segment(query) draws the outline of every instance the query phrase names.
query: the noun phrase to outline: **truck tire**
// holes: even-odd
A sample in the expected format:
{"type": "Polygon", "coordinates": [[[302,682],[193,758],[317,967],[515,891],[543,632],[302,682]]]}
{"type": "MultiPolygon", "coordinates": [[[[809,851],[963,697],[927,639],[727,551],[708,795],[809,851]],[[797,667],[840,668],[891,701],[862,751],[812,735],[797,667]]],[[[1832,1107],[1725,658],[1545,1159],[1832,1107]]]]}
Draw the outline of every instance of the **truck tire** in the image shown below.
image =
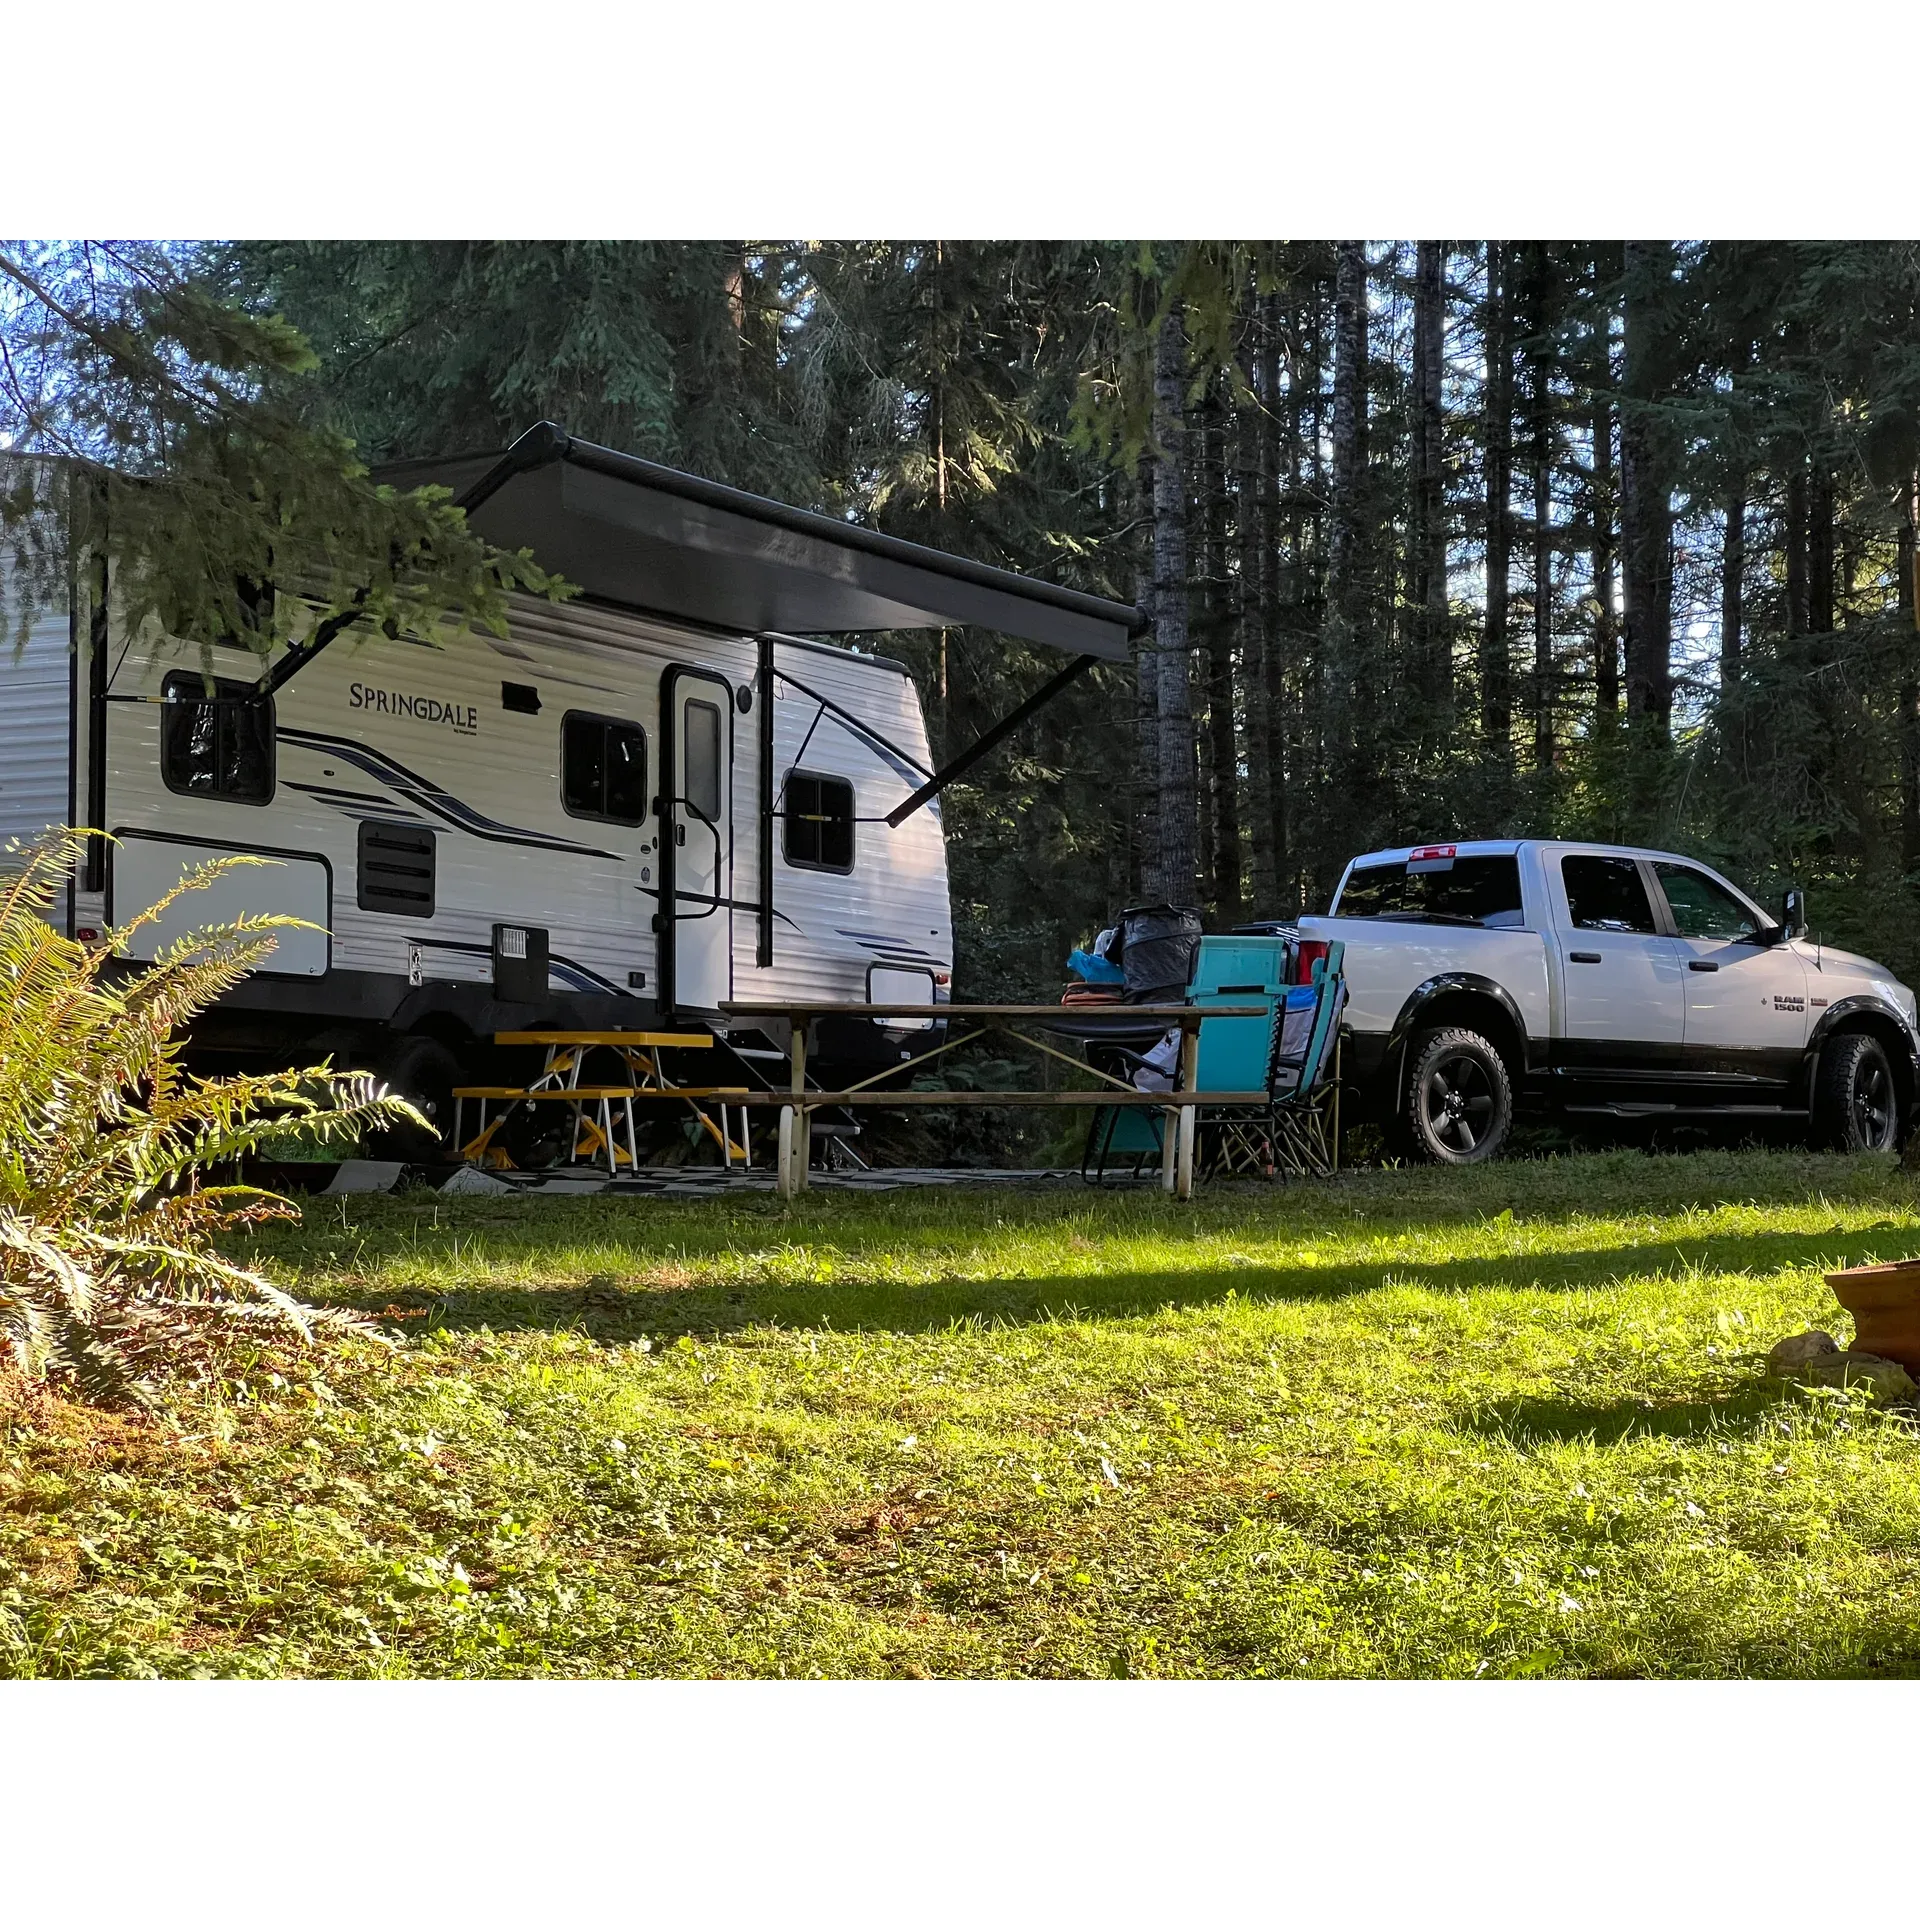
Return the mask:
{"type": "Polygon", "coordinates": [[[1896,1081],[1883,1045],[1873,1034],[1852,1031],[1830,1039],[1820,1053],[1813,1105],[1813,1136],[1817,1147],[1842,1152],[1890,1152],[1898,1145],[1900,1126],[1896,1081]]]}
{"type": "Polygon", "coordinates": [[[405,1121],[383,1132],[368,1132],[366,1150],[382,1158],[431,1163],[446,1158],[453,1151],[454,1085],[462,1083],[459,1062],[447,1048],[429,1036],[417,1034],[404,1037],[383,1060],[379,1076],[390,1089],[409,1100],[430,1124],[429,1130],[405,1121]]]}
{"type": "Polygon", "coordinates": [[[1484,1035],[1466,1028],[1440,1028],[1414,1036],[1401,1121],[1413,1153],[1421,1159],[1440,1164],[1465,1166],[1494,1158],[1505,1144],[1511,1128],[1513,1105],[1510,1081],[1500,1053],[1484,1035]]]}

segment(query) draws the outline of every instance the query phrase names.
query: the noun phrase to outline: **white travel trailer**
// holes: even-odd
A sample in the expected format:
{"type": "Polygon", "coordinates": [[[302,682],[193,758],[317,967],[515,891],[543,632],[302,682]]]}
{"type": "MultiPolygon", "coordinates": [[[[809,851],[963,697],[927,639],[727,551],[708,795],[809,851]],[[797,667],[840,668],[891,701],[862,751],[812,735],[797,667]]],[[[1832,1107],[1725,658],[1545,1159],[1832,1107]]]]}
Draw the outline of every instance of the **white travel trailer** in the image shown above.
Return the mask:
{"type": "MultiPolygon", "coordinates": [[[[84,940],[134,916],[195,865],[231,852],[265,856],[177,906],[137,954],[182,929],[249,910],[288,913],[325,931],[283,933],[274,957],[200,1024],[195,1045],[221,1060],[338,1060],[375,1066],[431,1104],[500,1030],[705,1024],[750,1054],[781,1035],[737,1032],[720,1010],[727,1001],[929,1002],[948,998],[953,940],[938,793],[1039,703],[1094,660],[1124,658],[1136,611],[744,494],[539,427],[503,455],[407,464],[388,478],[451,486],[481,534],[534,556],[582,590],[565,604],[516,598],[507,639],[470,635],[436,649],[349,630],[266,663],[242,648],[216,649],[211,693],[197,649],[118,629],[110,592],[37,620],[23,648],[0,651],[0,836],[63,820],[106,830],[68,904],[70,931],[84,940]],[[1062,648],[1075,656],[1059,676],[945,769],[936,770],[914,682],[892,661],[812,638],[964,624],[1062,648]]],[[[917,1036],[854,1018],[821,1032],[826,1062],[895,1059],[917,1036]]]]}

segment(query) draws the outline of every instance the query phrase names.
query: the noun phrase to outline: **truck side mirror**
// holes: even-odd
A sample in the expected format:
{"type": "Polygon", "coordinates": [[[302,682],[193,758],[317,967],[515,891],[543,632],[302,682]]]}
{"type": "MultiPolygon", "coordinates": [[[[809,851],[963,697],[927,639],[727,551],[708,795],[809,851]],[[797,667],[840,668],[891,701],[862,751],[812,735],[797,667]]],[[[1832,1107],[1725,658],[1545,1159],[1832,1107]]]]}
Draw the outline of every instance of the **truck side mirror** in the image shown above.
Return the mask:
{"type": "Polygon", "coordinates": [[[1804,938],[1807,931],[1807,924],[1804,893],[1799,889],[1791,888],[1786,891],[1783,898],[1781,917],[1782,927],[1781,939],[1788,941],[1804,938]]]}

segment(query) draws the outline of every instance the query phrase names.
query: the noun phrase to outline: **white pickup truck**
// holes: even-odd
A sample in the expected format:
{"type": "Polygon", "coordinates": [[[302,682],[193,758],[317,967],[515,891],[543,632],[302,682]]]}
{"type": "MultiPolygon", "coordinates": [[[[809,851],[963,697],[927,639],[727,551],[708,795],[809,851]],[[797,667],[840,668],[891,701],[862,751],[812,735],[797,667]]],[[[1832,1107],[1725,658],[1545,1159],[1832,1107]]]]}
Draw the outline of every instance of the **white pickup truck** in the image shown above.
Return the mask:
{"type": "Polygon", "coordinates": [[[1818,1143],[1848,1150],[1890,1150],[1900,1143],[1920,1085],[1915,994],[1880,965],[1808,939],[1800,896],[1790,891],[1778,921],[1701,862],[1668,853],[1615,846],[1510,839],[1414,847],[1364,855],[1347,866],[1329,913],[1299,922],[1303,937],[1343,941],[1349,994],[1347,1080],[1405,1150],[1444,1163],[1490,1159],[1507,1140],[1517,1096],[1559,1112],[1644,1116],[1684,1113],[1803,1117],[1818,1143]]]}

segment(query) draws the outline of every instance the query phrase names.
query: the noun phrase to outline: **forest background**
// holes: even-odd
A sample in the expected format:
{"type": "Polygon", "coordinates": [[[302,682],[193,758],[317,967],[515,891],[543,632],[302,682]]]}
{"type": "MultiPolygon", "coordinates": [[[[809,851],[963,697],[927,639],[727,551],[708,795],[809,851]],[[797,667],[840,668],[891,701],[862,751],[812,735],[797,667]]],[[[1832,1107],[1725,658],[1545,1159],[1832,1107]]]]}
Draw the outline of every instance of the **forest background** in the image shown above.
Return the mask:
{"type": "MultiPolygon", "coordinates": [[[[284,317],[313,346],[295,404],[315,429],[348,435],[368,463],[502,446],[543,417],[580,436],[1047,579],[1138,602],[1152,617],[1129,665],[1094,668],[946,797],[961,993],[986,999],[1052,994],[1068,948],[1135,898],[1198,903],[1212,926],[1321,908],[1351,854],[1412,841],[1533,832],[1632,841],[1701,854],[1768,899],[1791,881],[1808,887],[1815,932],[1920,974],[1920,639],[1915,612],[1916,471],[1920,449],[1920,247],[1904,242],[380,242],[243,243],[169,250],[167,270],[211,304],[284,317]]],[[[937,750],[957,750],[1060,664],[990,635],[887,635],[920,682],[937,750]]]]}

